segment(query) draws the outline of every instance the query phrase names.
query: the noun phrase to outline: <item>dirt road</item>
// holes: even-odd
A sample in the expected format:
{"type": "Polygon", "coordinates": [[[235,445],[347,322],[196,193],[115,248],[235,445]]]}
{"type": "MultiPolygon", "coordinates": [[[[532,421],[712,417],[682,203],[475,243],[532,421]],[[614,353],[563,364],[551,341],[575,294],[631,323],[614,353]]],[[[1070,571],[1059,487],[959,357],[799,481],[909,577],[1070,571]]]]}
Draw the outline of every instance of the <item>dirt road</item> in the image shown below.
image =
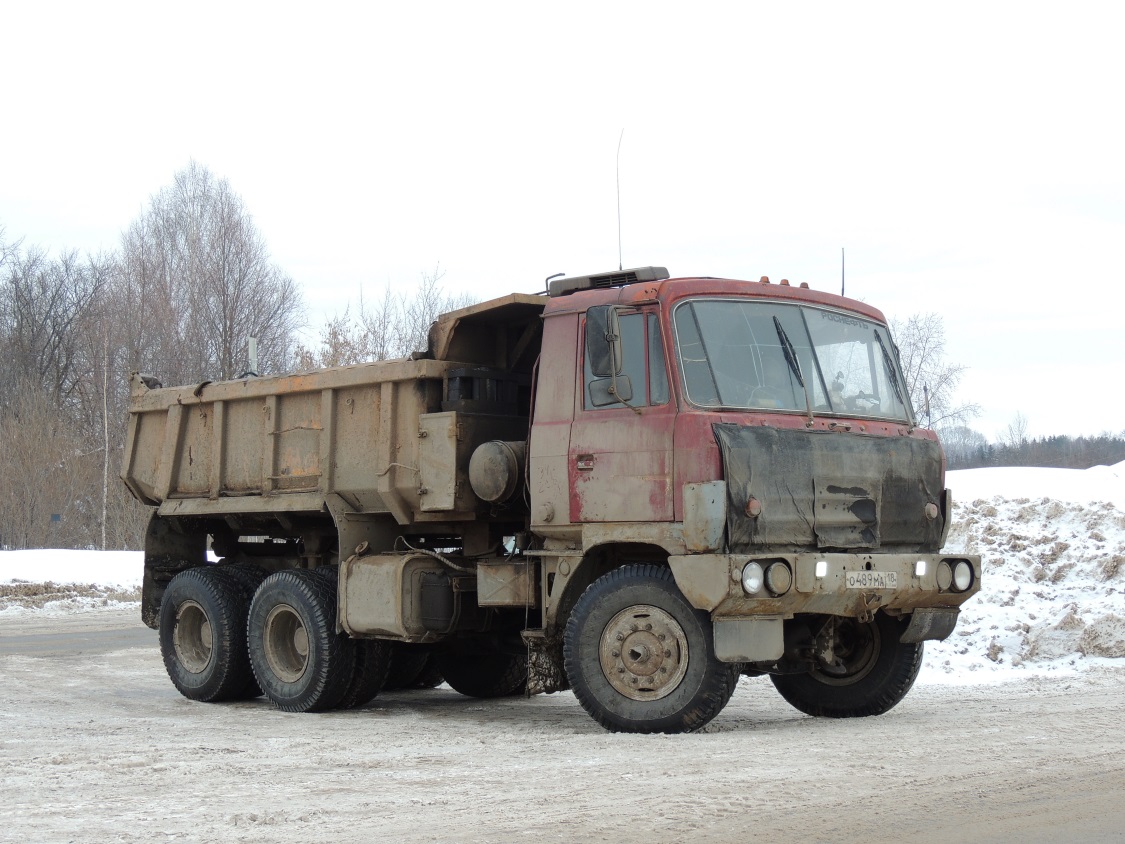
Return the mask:
{"type": "Polygon", "coordinates": [[[229,705],[198,705],[181,698],[166,678],[153,632],[141,627],[135,609],[29,621],[29,616],[0,619],[0,841],[255,841],[549,842],[950,841],[1000,842],[1125,841],[1125,669],[1091,671],[1079,677],[974,687],[919,684],[899,707],[881,718],[841,721],[809,719],[786,706],[766,679],[744,680],[728,708],[702,733],[684,736],[627,736],[605,733],[586,716],[569,693],[488,703],[467,699],[447,689],[382,695],[364,710],[320,715],[280,714],[263,700],[229,705]]]}

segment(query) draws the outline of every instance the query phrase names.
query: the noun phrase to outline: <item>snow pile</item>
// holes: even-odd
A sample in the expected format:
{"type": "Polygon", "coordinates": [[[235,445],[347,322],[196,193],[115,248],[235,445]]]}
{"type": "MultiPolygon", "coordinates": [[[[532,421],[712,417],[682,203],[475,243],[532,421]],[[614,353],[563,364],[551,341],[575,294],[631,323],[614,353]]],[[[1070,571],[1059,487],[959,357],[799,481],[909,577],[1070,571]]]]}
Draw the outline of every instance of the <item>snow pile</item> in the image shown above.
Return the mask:
{"type": "MultiPolygon", "coordinates": [[[[1022,468],[980,469],[950,472],[947,481],[957,501],[946,552],[981,554],[984,568],[983,590],[965,604],[956,630],[946,642],[929,642],[921,682],[1005,680],[1021,674],[1063,672],[1125,656],[1125,463],[1084,470],[1022,468]]],[[[77,612],[138,601],[144,558],[140,552],[44,551],[0,551],[0,614],[26,613],[53,614],[77,612]]]]}
{"type": "Polygon", "coordinates": [[[922,680],[937,681],[1010,677],[1013,673],[1069,671],[1107,659],[1125,657],[1125,462],[1082,470],[1030,468],[992,468],[948,472],[947,483],[955,497],[954,520],[945,551],[981,554],[984,572],[981,592],[964,604],[956,631],[946,642],[929,642],[922,680]]]}
{"type": "Polygon", "coordinates": [[[0,614],[9,615],[31,611],[46,615],[67,614],[129,603],[139,602],[143,570],[143,552],[103,551],[48,550],[0,551],[0,614]]]}
{"type": "Polygon", "coordinates": [[[981,592],[964,605],[956,631],[945,643],[927,643],[926,668],[949,674],[990,673],[1002,668],[1056,670],[1073,667],[1090,658],[1125,657],[1125,513],[1110,503],[1081,504],[1046,498],[1037,499],[992,497],[957,506],[946,552],[980,553],[984,572],[981,592]]]}

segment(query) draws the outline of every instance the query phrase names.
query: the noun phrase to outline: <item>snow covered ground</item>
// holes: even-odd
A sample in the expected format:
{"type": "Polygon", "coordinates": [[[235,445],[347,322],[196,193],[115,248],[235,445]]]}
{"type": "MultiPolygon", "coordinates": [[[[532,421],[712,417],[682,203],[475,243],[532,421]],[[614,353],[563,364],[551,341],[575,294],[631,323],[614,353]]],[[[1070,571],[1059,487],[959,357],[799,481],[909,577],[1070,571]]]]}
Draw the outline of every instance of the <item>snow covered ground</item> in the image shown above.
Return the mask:
{"type": "MultiPolygon", "coordinates": [[[[955,521],[945,550],[982,554],[984,566],[983,590],[965,605],[956,631],[945,643],[928,642],[926,661],[919,683],[963,683],[1002,682],[1034,675],[1062,676],[1099,664],[1118,664],[1125,655],[1125,463],[1080,470],[1021,468],[983,469],[949,472],[948,483],[955,497],[955,521]]],[[[37,618],[98,610],[138,601],[143,566],[140,552],[32,550],[0,552],[0,617],[30,614],[37,618]]]]}

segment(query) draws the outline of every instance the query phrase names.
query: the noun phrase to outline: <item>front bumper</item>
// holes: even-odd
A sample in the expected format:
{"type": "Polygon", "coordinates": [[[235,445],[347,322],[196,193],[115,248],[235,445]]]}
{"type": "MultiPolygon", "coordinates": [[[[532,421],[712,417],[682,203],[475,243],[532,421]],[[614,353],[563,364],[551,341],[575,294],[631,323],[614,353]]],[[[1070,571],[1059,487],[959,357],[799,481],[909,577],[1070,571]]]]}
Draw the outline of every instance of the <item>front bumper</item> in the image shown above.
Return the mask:
{"type": "Polygon", "coordinates": [[[981,578],[980,556],[970,555],[915,554],[799,554],[704,554],[673,556],[668,559],[677,585],[694,607],[712,613],[716,657],[724,662],[767,662],[779,659],[784,651],[784,620],[799,614],[824,614],[870,620],[880,610],[911,617],[901,641],[915,642],[946,638],[954,629],[960,605],[979,591],[981,578]],[[766,586],[754,594],[747,594],[742,584],[743,568],[754,560],[764,568],[781,563],[788,567],[793,577],[784,594],[771,594],[766,586]],[[942,562],[952,566],[963,561],[972,566],[973,576],[971,585],[961,592],[939,584],[938,572],[942,562]],[[872,582],[886,582],[889,578],[877,576],[894,572],[895,588],[874,588],[866,585],[872,582]]]}
{"type": "Polygon", "coordinates": [[[712,618],[768,616],[792,617],[800,612],[865,618],[880,609],[906,613],[925,608],[957,608],[980,590],[981,558],[975,555],[939,554],[888,554],[800,553],[796,554],[700,554],[673,556],[668,559],[677,585],[694,607],[712,612],[712,618]],[[742,587],[742,569],[751,561],[757,561],[765,568],[777,562],[787,564],[792,574],[792,584],[784,594],[774,595],[765,588],[749,596],[742,587]],[[960,592],[938,586],[938,571],[942,561],[954,566],[961,561],[968,562],[973,570],[973,580],[968,589],[960,592]],[[895,573],[896,588],[860,588],[848,586],[848,574],[859,572],[895,573]]]}

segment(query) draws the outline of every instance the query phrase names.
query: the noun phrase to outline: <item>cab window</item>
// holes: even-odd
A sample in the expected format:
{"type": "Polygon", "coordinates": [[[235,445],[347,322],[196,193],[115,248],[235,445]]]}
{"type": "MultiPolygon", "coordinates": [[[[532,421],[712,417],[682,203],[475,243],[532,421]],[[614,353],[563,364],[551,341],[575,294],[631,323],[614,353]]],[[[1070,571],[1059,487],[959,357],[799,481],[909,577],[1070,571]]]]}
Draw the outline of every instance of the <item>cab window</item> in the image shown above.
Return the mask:
{"type": "Polygon", "coordinates": [[[621,370],[616,377],[616,386],[620,399],[611,393],[613,379],[596,377],[591,370],[589,360],[584,357],[584,409],[621,408],[624,402],[634,407],[667,404],[669,396],[668,380],[658,320],[655,314],[629,313],[619,315],[621,342],[621,370]]]}

